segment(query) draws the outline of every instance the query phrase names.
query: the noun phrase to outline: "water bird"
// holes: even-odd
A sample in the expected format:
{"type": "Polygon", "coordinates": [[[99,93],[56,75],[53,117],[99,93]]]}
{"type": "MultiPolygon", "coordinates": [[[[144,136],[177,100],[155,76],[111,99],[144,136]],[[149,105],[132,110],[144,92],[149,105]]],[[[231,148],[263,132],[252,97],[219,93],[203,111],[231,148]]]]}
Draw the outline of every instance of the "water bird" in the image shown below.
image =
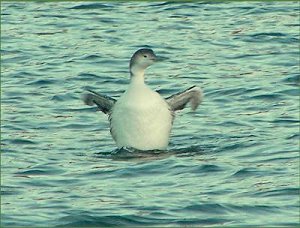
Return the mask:
{"type": "Polygon", "coordinates": [[[91,106],[95,105],[104,113],[108,115],[110,124],[110,132],[118,148],[130,148],[140,150],[165,150],[168,145],[171,130],[176,111],[182,110],[189,102],[192,110],[196,109],[202,101],[203,95],[201,88],[194,86],[164,99],[158,92],[152,90],[146,85],[144,80],[146,67],[147,68],[160,59],[155,54],[152,49],[144,48],[136,51],[131,58],[129,66],[130,74],[130,82],[126,91],[122,94],[118,100],[111,97],[88,90],[82,97],[85,104],[91,106]]]}

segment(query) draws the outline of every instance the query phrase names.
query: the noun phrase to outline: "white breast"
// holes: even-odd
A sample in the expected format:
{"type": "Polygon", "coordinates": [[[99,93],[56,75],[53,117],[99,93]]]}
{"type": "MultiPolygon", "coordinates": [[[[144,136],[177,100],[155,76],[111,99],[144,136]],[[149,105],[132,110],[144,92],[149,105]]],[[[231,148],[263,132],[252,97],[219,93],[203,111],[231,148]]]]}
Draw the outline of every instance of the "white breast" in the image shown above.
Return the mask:
{"type": "Polygon", "coordinates": [[[118,147],[130,147],[141,150],[167,149],[170,131],[172,126],[172,114],[167,103],[165,101],[159,94],[151,90],[144,84],[130,86],[126,92],[119,99],[114,106],[110,117],[111,131],[113,137],[118,147]]]}

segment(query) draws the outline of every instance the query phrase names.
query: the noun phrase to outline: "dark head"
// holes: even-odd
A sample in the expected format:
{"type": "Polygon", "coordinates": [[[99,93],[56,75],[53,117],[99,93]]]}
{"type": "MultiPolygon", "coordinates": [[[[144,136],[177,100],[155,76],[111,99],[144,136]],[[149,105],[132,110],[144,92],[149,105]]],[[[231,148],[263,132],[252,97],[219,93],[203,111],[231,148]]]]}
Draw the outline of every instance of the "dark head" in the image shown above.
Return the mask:
{"type": "Polygon", "coordinates": [[[156,60],[157,58],[155,54],[152,49],[151,49],[143,48],[145,49],[140,49],[133,54],[130,61],[130,70],[132,70],[134,68],[141,70],[145,70],[148,66],[152,65],[156,60]]]}

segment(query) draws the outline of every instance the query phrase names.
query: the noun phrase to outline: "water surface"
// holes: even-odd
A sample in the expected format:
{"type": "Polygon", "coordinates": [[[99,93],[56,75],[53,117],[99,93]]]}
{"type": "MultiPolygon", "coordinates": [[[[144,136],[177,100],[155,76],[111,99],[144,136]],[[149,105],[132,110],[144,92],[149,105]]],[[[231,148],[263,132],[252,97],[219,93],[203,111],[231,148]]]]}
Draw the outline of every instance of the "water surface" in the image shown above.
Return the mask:
{"type": "Polygon", "coordinates": [[[1,225],[6,226],[185,226],[232,225],[278,226],[299,224],[299,8],[299,2],[270,2],[195,3],[141,2],[122,3],[64,2],[2,2],[1,53],[1,154],[2,158],[1,195],[2,212],[1,225]],[[166,57],[165,61],[152,66],[147,71],[147,82],[152,89],[158,90],[165,97],[194,85],[202,86],[206,98],[196,113],[186,109],[178,113],[174,125],[168,151],[136,152],[118,151],[109,133],[107,117],[92,107],[84,106],[80,98],[85,89],[89,88],[116,98],[125,90],[128,82],[128,61],[133,52],[142,47],[150,47],[159,55],[166,57]]]}

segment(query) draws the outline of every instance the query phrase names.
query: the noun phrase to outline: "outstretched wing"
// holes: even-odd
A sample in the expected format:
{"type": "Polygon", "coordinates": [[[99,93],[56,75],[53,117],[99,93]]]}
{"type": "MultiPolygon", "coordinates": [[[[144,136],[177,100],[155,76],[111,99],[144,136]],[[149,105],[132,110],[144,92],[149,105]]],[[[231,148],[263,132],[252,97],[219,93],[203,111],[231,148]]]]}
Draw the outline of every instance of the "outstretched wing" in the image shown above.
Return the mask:
{"type": "Polygon", "coordinates": [[[86,90],[90,93],[83,94],[82,99],[86,105],[91,105],[89,106],[97,105],[97,106],[100,110],[106,114],[108,114],[111,110],[116,101],[116,100],[112,98],[95,92],[91,90],[86,90]]]}
{"type": "Polygon", "coordinates": [[[199,87],[195,86],[193,86],[186,90],[173,95],[167,98],[166,97],[166,101],[169,105],[172,111],[175,111],[183,109],[189,102],[191,105],[192,110],[195,110],[202,101],[203,97],[203,95],[202,91],[199,87]]]}

